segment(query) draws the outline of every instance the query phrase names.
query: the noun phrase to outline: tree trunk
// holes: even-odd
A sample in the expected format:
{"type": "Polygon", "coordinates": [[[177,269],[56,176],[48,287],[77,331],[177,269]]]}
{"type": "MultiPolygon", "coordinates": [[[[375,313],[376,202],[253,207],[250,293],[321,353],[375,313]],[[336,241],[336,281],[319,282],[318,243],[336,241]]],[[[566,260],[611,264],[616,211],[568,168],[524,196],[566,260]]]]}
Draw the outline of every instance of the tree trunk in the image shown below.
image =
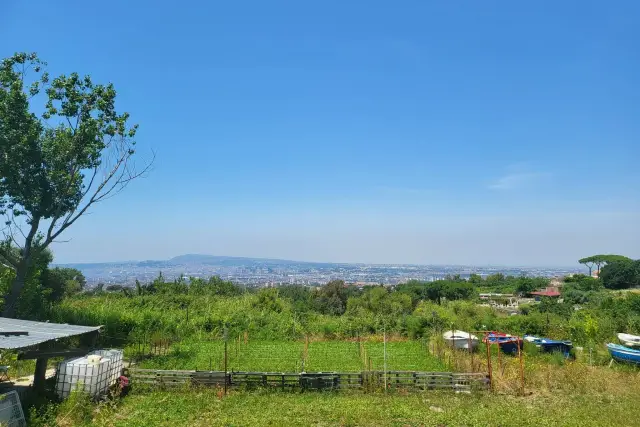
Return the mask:
{"type": "Polygon", "coordinates": [[[16,306],[19,297],[25,284],[27,275],[28,264],[22,259],[16,271],[16,276],[13,281],[9,293],[5,299],[5,303],[2,316],[5,317],[11,318],[15,316],[16,306]]]}
{"type": "Polygon", "coordinates": [[[15,317],[16,305],[26,282],[32,254],[32,244],[38,230],[40,218],[34,218],[31,223],[31,228],[29,234],[26,236],[24,248],[21,254],[20,260],[16,268],[16,276],[12,283],[9,293],[5,298],[5,302],[2,316],[11,318],[15,317]]]}

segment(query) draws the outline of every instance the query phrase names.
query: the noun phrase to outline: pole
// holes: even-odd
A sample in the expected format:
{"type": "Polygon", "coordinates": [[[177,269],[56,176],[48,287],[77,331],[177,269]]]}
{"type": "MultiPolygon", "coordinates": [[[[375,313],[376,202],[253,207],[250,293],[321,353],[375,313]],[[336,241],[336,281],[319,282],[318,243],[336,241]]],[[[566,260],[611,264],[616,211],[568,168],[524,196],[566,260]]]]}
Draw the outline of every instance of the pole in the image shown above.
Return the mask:
{"type": "Polygon", "coordinates": [[[455,354],[456,351],[455,334],[453,323],[452,322],[451,328],[452,340],[451,345],[452,343],[452,365],[453,369],[456,370],[456,367],[453,367],[456,363],[456,359],[455,354]]]}
{"type": "Polygon", "coordinates": [[[47,364],[48,358],[41,357],[43,358],[37,358],[36,361],[34,376],[33,387],[36,391],[40,392],[44,391],[45,387],[46,375],[47,364]]]}
{"type": "Polygon", "coordinates": [[[487,366],[489,378],[490,387],[493,391],[493,379],[491,361],[491,354],[489,341],[485,335],[485,340],[487,355],[487,366]]]}
{"type": "Polygon", "coordinates": [[[228,329],[225,325],[224,332],[224,395],[228,394],[227,393],[227,366],[228,358],[227,349],[228,333],[228,329]]]}
{"type": "Polygon", "coordinates": [[[520,365],[521,386],[521,391],[522,395],[524,395],[525,385],[524,378],[523,357],[523,353],[520,347],[520,340],[518,340],[517,343],[518,352],[520,365]]]}
{"type": "Polygon", "coordinates": [[[472,343],[471,337],[471,333],[469,331],[468,336],[468,350],[471,354],[471,371],[474,372],[474,359],[472,343]]]}
{"type": "Polygon", "coordinates": [[[383,366],[384,372],[384,380],[385,394],[387,391],[387,363],[386,342],[386,328],[387,327],[383,326],[383,350],[384,356],[383,354],[384,360],[384,368],[383,366]]]}
{"type": "Polygon", "coordinates": [[[502,354],[501,348],[501,344],[498,340],[498,353],[499,369],[502,377],[504,371],[503,368],[502,359],[501,352],[502,354]]]}

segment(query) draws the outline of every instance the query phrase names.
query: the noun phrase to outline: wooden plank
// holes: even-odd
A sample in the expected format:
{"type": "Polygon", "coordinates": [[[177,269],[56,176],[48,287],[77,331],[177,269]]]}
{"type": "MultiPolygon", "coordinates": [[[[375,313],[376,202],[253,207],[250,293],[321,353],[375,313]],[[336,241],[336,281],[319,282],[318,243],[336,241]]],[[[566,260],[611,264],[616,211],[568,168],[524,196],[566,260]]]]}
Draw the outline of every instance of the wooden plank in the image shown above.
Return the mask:
{"type": "MultiPolygon", "coordinates": [[[[154,385],[168,387],[184,386],[191,383],[196,385],[213,386],[224,384],[239,386],[251,386],[274,387],[285,389],[305,388],[310,387],[316,389],[360,389],[371,386],[380,387],[384,375],[383,371],[355,372],[330,372],[308,373],[266,372],[238,372],[226,373],[221,371],[163,370],[141,369],[129,369],[129,375],[133,383],[154,385]]],[[[387,371],[387,375],[390,379],[390,383],[394,388],[412,390],[445,389],[468,391],[473,389],[480,390],[488,388],[487,375],[482,373],[423,372],[417,371],[387,371]]]]}

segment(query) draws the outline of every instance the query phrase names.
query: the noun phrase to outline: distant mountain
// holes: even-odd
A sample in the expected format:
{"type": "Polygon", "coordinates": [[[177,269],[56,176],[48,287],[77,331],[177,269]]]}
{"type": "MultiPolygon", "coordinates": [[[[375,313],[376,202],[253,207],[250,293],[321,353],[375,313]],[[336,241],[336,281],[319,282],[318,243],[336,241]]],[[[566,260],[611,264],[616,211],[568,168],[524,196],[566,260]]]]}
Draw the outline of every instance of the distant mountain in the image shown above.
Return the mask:
{"type": "Polygon", "coordinates": [[[265,258],[233,257],[227,256],[219,256],[199,254],[186,254],[171,258],[165,263],[173,265],[205,265],[228,266],[245,266],[252,265],[271,266],[276,265],[281,266],[302,265],[317,266],[342,265],[339,263],[323,263],[265,258]]]}
{"type": "Polygon", "coordinates": [[[110,267],[121,267],[125,266],[148,267],[160,268],[173,266],[190,265],[206,265],[226,267],[251,266],[272,266],[276,265],[281,266],[306,265],[310,267],[315,266],[326,266],[347,265],[339,263],[324,263],[288,260],[264,258],[235,257],[227,256],[220,256],[200,254],[184,254],[172,258],[168,260],[155,260],[133,261],[94,263],[78,263],[56,264],[62,266],[83,269],[88,269],[110,267]]]}

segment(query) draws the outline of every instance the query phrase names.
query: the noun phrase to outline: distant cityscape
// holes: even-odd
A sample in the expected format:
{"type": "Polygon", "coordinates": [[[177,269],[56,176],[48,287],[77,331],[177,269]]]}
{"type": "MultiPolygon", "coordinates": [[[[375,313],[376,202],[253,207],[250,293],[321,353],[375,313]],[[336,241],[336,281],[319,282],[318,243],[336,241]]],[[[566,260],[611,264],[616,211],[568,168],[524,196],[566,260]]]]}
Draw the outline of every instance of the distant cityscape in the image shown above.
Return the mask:
{"type": "Polygon", "coordinates": [[[306,262],[272,259],[229,257],[204,255],[181,255],[165,261],[157,261],[67,264],[60,266],[76,268],[85,275],[89,288],[101,283],[107,285],[113,284],[132,285],[138,280],[143,283],[152,281],[161,273],[168,280],[184,277],[208,278],[214,276],[250,287],[262,287],[292,284],[311,286],[321,285],[336,279],[343,280],[347,283],[364,286],[376,284],[393,285],[411,280],[434,281],[443,279],[448,276],[457,275],[466,278],[475,273],[483,277],[498,273],[506,275],[521,276],[559,277],[574,273],[585,272],[580,266],[563,268],[557,267],[509,267],[487,266],[445,265],[397,265],[330,263],[306,262]]]}

